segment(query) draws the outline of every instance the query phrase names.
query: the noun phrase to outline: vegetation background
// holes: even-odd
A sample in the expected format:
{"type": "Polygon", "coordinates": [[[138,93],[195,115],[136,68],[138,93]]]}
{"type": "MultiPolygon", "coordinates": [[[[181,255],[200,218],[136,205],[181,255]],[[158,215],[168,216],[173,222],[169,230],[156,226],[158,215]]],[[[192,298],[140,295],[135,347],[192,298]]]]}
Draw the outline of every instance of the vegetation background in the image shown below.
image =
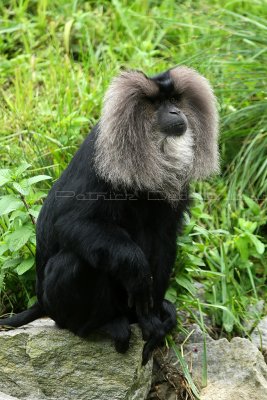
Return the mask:
{"type": "Polygon", "coordinates": [[[221,147],[222,173],[211,181],[193,185],[193,206],[187,218],[183,237],[179,239],[177,261],[168,296],[184,314],[179,323],[181,329],[185,318],[194,319],[202,328],[211,330],[215,336],[249,335],[252,326],[243,322],[260,317],[263,308],[254,306],[266,298],[267,257],[265,252],[267,212],[267,100],[266,95],[267,73],[267,2],[263,0],[234,1],[214,0],[157,1],[147,0],[109,0],[93,1],[71,0],[2,0],[0,4],[0,158],[0,316],[12,311],[17,312],[34,303],[34,284],[35,222],[43,200],[52,184],[66,166],[89,130],[99,119],[103,95],[112,77],[122,68],[140,69],[152,75],[178,64],[184,64],[196,68],[210,80],[217,96],[221,119],[221,147]],[[209,325],[205,326],[205,316],[209,317],[209,325]],[[201,288],[201,296],[196,296],[201,288]]]}

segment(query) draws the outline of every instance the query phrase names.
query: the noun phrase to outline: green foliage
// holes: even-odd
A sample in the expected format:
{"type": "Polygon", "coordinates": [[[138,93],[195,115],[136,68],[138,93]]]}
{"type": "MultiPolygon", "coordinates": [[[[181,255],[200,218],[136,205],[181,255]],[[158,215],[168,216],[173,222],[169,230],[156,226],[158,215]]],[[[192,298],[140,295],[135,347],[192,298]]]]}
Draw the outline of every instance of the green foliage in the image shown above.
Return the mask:
{"type": "Polygon", "coordinates": [[[203,291],[200,304],[202,311],[212,318],[213,326],[221,327],[227,333],[246,333],[243,322],[247,319],[249,305],[258,300],[259,296],[266,297],[265,285],[267,274],[267,259],[264,253],[265,245],[258,233],[262,225],[266,224],[266,215],[255,201],[243,194],[239,210],[232,211],[230,202],[225,193],[222,193],[220,197],[210,191],[211,187],[205,183],[202,188],[203,197],[199,194],[193,194],[193,205],[191,209],[191,216],[186,222],[183,235],[179,240],[179,248],[175,275],[167,295],[169,299],[183,305],[192,314],[193,310],[198,310],[197,289],[194,285],[194,281],[201,282],[203,291]]]}
{"type": "Polygon", "coordinates": [[[0,296],[3,308],[10,303],[23,302],[23,296],[27,301],[27,305],[31,305],[34,300],[33,292],[35,255],[35,222],[41,207],[41,200],[46,194],[35,187],[37,183],[51,178],[46,175],[40,175],[30,176],[29,170],[30,164],[23,162],[19,167],[0,169],[0,231],[1,235],[0,248],[0,296]],[[14,302],[13,298],[18,289],[23,293],[17,294],[17,298],[14,302]],[[14,292],[11,295],[12,299],[9,299],[9,291],[14,292]]]}

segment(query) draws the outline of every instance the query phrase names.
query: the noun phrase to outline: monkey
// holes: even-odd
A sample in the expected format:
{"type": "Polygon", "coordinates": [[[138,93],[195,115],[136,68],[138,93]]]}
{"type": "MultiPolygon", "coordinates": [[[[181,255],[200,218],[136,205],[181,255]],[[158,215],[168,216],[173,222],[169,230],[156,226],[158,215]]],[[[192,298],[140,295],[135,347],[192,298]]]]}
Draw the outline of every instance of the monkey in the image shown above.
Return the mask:
{"type": "Polygon", "coordinates": [[[67,329],[81,337],[86,337],[95,329],[110,335],[118,352],[125,353],[129,347],[132,323],[139,323],[145,343],[143,353],[143,365],[149,360],[155,348],[161,344],[164,338],[176,325],[176,306],[165,299],[173,267],[176,261],[177,239],[182,230],[184,214],[189,208],[189,185],[192,180],[203,179],[219,172],[218,131],[218,114],[215,96],[208,80],[193,69],[185,66],[178,66],[151,77],[140,71],[123,71],[113,79],[104,97],[102,112],[99,121],[90,132],[59,179],[55,182],[44,202],[37,220],[36,273],[36,288],[37,302],[27,310],[14,316],[0,320],[0,325],[20,326],[43,316],[48,316],[54,320],[59,328],[67,329]]]}

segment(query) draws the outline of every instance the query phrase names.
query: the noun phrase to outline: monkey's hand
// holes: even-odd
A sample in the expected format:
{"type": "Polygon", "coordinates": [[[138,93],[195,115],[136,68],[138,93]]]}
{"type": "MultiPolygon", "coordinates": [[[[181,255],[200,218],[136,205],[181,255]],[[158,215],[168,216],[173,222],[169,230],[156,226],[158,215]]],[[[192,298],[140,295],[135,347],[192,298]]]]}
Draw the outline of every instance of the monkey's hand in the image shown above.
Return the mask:
{"type": "Polygon", "coordinates": [[[150,269],[149,265],[141,249],[139,250],[136,249],[134,253],[131,254],[131,257],[127,257],[128,266],[124,265],[124,269],[121,272],[121,279],[122,283],[126,290],[128,294],[128,305],[130,308],[135,307],[137,315],[147,315],[149,311],[153,308],[153,278],[150,269]]]}

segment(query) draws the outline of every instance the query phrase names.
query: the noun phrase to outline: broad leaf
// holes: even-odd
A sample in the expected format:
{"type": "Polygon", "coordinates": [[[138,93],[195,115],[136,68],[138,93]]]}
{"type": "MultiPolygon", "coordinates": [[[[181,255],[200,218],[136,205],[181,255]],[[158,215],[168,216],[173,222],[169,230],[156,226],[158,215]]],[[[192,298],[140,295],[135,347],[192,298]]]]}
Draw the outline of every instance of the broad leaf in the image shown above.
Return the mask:
{"type": "Polygon", "coordinates": [[[201,266],[205,266],[205,263],[202,258],[196,256],[191,254],[188,254],[188,256],[190,260],[193,264],[194,265],[201,266]]]}
{"type": "Polygon", "coordinates": [[[243,195],[243,198],[245,202],[249,208],[253,213],[255,215],[259,215],[261,210],[260,206],[253,200],[245,195],[243,195]]]}
{"type": "Polygon", "coordinates": [[[171,287],[167,290],[167,291],[165,295],[165,299],[169,300],[170,302],[175,303],[175,302],[177,299],[177,293],[175,289],[171,287]]]}
{"type": "Polygon", "coordinates": [[[26,225],[19,228],[8,236],[8,244],[10,251],[16,251],[23,247],[34,233],[32,227],[28,225],[26,225]]]}
{"type": "Polygon", "coordinates": [[[26,162],[24,162],[16,169],[15,174],[17,177],[21,176],[23,173],[24,172],[32,165],[26,162]]]}
{"type": "Polygon", "coordinates": [[[29,257],[29,258],[22,261],[22,263],[17,266],[16,271],[19,274],[17,275],[21,275],[23,274],[29,270],[31,269],[35,262],[34,257],[29,257]]]}
{"type": "Polygon", "coordinates": [[[238,221],[238,223],[240,227],[243,231],[253,233],[257,227],[257,222],[254,222],[246,220],[242,218],[239,218],[238,221]]]}
{"type": "Polygon", "coordinates": [[[11,173],[9,169],[0,169],[0,187],[7,183],[8,182],[10,182],[12,180],[11,173]]]}
{"type": "Polygon", "coordinates": [[[7,244],[2,242],[1,244],[0,242],[0,256],[4,254],[6,250],[7,251],[8,250],[8,246],[7,244]]]}
{"type": "Polygon", "coordinates": [[[13,211],[18,209],[23,206],[23,202],[19,199],[13,195],[5,195],[7,196],[3,196],[0,201],[0,216],[3,215],[7,214],[13,211]]]}
{"type": "Polygon", "coordinates": [[[14,182],[13,181],[13,186],[18,192],[24,196],[29,194],[29,185],[26,184],[25,181],[21,181],[20,183],[14,182]]]}
{"type": "Polygon", "coordinates": [[[52,179],[52,177],[47,175],[38,175],[33,177],[32,177],[28,179],[27,180],[27,184],[30,186],[38,182],[45,180],[52,179]]]}
{"type": "Polygon", "coordinates": [[[39,209],[39,210],[36,210],[31,208],[30,207],[29,212],[36,220],[38,218],[40,210],[41,206],[39,209]]]}
{"type": "Polygon", "coordinates": [[[182,275],[181,276],[177,276],[175,279],[178,284],[187,290],[194,296],[196,293],[196,289],[189,279],[182,275]]]}
{"type": "Polygon", "coordinates": [[[264,243],[261,242],[255,235],[251,234],[247,234],[249,238],[255,247],[258,254],[263,254],[265,249],[265,247],[264,243]]]}
{"type": "Polygon", "coordinates": [[[2,269],[8,269],[6,270],[12,269],[18,265],[22,260],[22,257],[15,257],[17,258],[13,258],[6,260],[2,266],[2,269]]]}

